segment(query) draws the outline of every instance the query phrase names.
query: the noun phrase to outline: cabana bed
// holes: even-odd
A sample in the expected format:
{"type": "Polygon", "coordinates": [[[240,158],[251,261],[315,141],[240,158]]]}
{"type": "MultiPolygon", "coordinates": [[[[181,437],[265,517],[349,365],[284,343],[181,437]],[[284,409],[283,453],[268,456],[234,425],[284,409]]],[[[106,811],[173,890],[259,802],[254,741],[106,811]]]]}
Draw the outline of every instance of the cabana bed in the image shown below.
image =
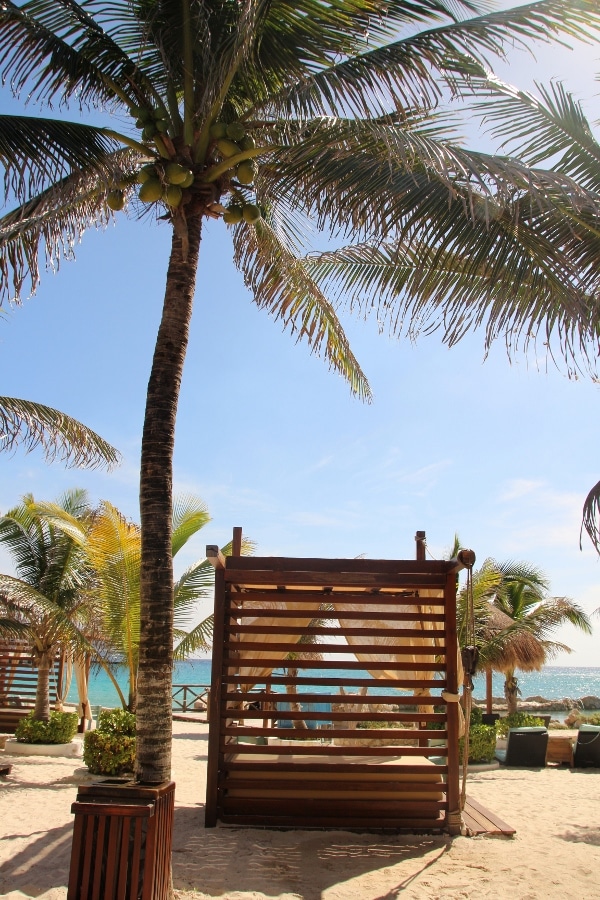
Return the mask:
{"type": "Polygon", "coordinates": [[[206,827],[222,823],[270,826],[337,827],[460,832],[458,739],[461,722],[457,690],[462,679],[456,635],[456,587],[461,561],[429,561],[424,558],[424,533],[417,532],[417,560],[307,559],[241,556],[241,529],[234,529],[233,555],[224,559],[215,546],[206,550],[215,567],[215,609],[206,814],[206,827]],[[318,649],[299,642],[307,637],[319,641],[318,649]],[[281,728],[283,719],[296,727],[281,728]],[[324,727],[307,729],[306,722],[324,727]],[[325,657],[314,658],[315,648],[325,657]]]}

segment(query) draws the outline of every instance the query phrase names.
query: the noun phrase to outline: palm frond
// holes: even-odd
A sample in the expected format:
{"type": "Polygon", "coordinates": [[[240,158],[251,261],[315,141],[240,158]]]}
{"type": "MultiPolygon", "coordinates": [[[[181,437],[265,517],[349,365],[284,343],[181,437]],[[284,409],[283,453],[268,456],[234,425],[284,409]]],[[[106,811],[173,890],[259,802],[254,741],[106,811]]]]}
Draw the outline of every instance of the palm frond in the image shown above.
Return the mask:
{"type": "Polygon", "coordinates": [[[194,609],[196,602],[209,596],[214,586],[214,570],[211,564],[206,559],[191,565],[175,583],[174,588],[174,604],[175,620],[183,626],[186,619],[194,609]]]}
{"type": "MultiPolygon", "coordinates": [[[[135,64],[101,27],[99,23],[84,7],[91,5],[78,3],[73,0],[32,0],[19,6],[7,0],[0,10],[0,57],[3,62],[2,72],[4,80],[8,80],[15,94],[26,88],[30,97],[49,104],[57,94],[62,101],[76,97],[82,104],[101,105],[119,96],[126,103],[130,97],[132,104],[140,96],[141,88],[135,90],[137,69],[135,64]]],[[[120,4],[118,15],[126,14],[128,4],[120,4]]]]}
{"type": "Polygon", "coordinates": [[[173,509],[172,540],[172,549],[173,557],[184,546],[187,541],[211,520],[206,505],[199,499],[191,495],[183,495],[175,498],[173,509]]]}
{"type": "Polygon", "coordinates": [[[582,534],[584,529],[587,533],[593,545],[600,555],[600,480],[591,490],[587,496],[583,507],[582,526],[580,536],[580,547],[582,534]]]}
{"type": "Polygon", "coordinates": [[[266,220],[262,220],[251,229],[236,229],[234,233],[235,261],[243,274],[246,285],[252,290],[254,299],[258,307],[266,310],[299,340],[306,340],[313,352],[324,357],[331,367],[345,378],[353,392],[363,399],[370,400],[371,395],[367,380],[351,350],[343,329],[331,305],[308,273],[303,261],[299,259],[283,244],[266,220]]]}
{"type": "Polygon", "coordinates": [[[88,227],[103,228],[110,220],[112,214],[106,205],[106,195],[121,175],[132,172],[134,155],[128,150],[117,152],[107,163],[107,173],[101,177],[94,171],[74,172],[7,214],[0,219],[0,299],[19,300],[26,283],[32,293],[39,283],[38,258],[45,258],[47,267],[57,271],[62,259],[73,259],[75,247],[88,227]]]}
{"type": "Polygon", "coordinates": [[[492,136],[504,140],[502,147],[532,166],[551,164],[553,169],[574,179],[588,190],[597,192],[600,188],[600,147],[580,104],[561,82],[551,82],[549,86],[536,85],[542,99],[493,78],[482,84],[482,90],[489,92],[489,99],[476,105],[475,110],[482,118],[492,136]]]}
{"type": "Polygon", "coordinates": [[[212,644],[212,639],[214,623],[214,616],[211,614],[183,637],[174,649],[174,660],[182,660],[186,659],[194,653],[200,651],[208,651],[212,644]]]}
{"type": "MultiPolygon", "coordinates": [[[[372,49],[355,48],[347,57],[328,65],[308,78],[299,78],[295,86],[282,93],[281,102],[284,110],[306,117],[325,114],[369,116],[380,115],[392,106],[398,109],[414,105],[428,110],[440,101],[445,86],[457,95],[469,92],[469,80],[492,68],[491,59],[504,58],[507,48],[519,47],[530,51],[531,40],[546,42],[561,35],[577,40],[592,41],[592,32],[600,30],[600,18],[597,5],[591,0],[575,7],[567,0],[543,1],[474,17],[439,26],[372,49]]],[[[395,12],[391,10],[387,24],[393,25],[395,12]]]]}
{"type": "Polygon", "coordinates": [[[8,451],[21,445],[28,452],[39,446],[43,450],[46,460],[51,462],[57,458],[71,466],[92,468],[105,465],[109,470],[120,462],[120,453],[95,432],[80,422],[55,409],[31,401],[7,397],[0,397],[0,450],[8,451]]]}
{"type": "Polygon", "coordinates": [[[0,115],[0,162],[5,169],[5,191],[11,191],[21,201],[45,189],[74,170],[85,170],[96,173],[97,177],[106,179],[112,168],[111,163],[120,144],[115,138],[108,136],[103,129],[89,125],[62,120],[10,115],[0,115]]]}

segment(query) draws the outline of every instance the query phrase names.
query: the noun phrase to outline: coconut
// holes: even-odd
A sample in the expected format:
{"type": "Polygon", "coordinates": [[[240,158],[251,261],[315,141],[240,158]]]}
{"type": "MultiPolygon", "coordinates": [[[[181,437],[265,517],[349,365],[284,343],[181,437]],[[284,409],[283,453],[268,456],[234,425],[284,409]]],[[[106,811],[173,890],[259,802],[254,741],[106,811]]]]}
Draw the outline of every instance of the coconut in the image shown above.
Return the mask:
{"type": "Polygon", "coordinates": [[[210,135],[212,139],[216,140],[227,137],[227,127],[225,123],[221,122],[215,122],[210,129],[210,135]]]}
{"type": "Polygon", "coordinates": [[[257,146],[255,140],[251,134],[246,134],[244,138],[240,141],[240,145],[243,150],[248,150],[253,149],[257,146]]]}
{"type": "Polygon", "coordinates": [[[242,214],[245,221],[249,224],[256,224],[261,218],[261,214],[260,210],[258,206],[254,204],[246,204],[243,208],[242,214]]]}
{"type": "Polygon", "coordinates": [[[167,188],[163,195],[163,197],[168,206],[173,207],[177,207],[181,203],[182,197],[182,188],[178,185],[170,184],[167,188]]]}
{"type": "Polygon", "coordinates": [[[116,211],[123,209],[125,201],[123,191],[118,189],[115,189],[108,192],[106,199],[106,203],[111,210],[116,211]]]}
{"type": "Polygon", "coordinates": [[[241,152],[240,148],[238,144],[226,138],[218,139],[216,146],[223,157],[228,158],[238,154],[241,152]]]}
{"type": "Polygon", "coordinates": [[[151,178],[141,185],[138,196],[143,202],[150,203],[157,201],[161,198],[163,191],[161,183],[157,178],[151,178]]]}
{"type": "Polygon", "coordinates": [[[158,119],[155,124],[157,131],[160,133],[167,133],[168,129],[168,121],[162,119],[158,119]]]}
{"type": "Polygon", "coordinates": [[[227,137],[234,141],[239,141],[245,137],[245,129],[243,125],[239,122],[235,122],[228,125],[226,129],[227,137]]]}
{"type": "Polygon", "coordinates": [[[175,162],[169,162],[165,169],[165,175],[168,182],[173,185],[178,185],[182,184],[190,173],[189,169],[175,162]]]}
{"type": "Polygon", "coordinates": [[[184,180],[181,182],[180,186],[183,188],[189,188],[194,182],[194,178],[195,178],[194,174],[191,170],[187,170],[187,173],[184,180]]]}
{"type": "Polygon", "coordinates": [[[256,172],[256,166],[250,159],[239,164],[236,171],[238,181],[242,184],[248,185],[253,182],[256,172]]]}
{"type": "Polygon", "coordinates": [[[230,206],[223,215],[223,221],[227,224],[237,224],[242,221],[243,216],[242,209],[238,206],[230,206]]]}
{"type": "Polygon", "coordinates": [[[154,136],[156,132],[156,127],[154,123],[149,124],[145,125],[142,131],[142,140],[151,140],[154,136]]]}
{"type": "Polygon", "coordinates": [[[149,164],[142,167],[137,174],[136,179],[138,183],[142,184],[152,178],[156,179],[157,175],[156,169],[154,165],[149,164]]]}

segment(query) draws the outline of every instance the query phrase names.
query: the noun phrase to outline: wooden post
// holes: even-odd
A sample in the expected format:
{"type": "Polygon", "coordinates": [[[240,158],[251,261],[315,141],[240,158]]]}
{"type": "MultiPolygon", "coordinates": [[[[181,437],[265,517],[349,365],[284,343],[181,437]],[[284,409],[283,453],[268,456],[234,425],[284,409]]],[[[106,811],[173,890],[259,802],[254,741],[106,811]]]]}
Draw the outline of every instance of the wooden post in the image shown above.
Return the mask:
{"type": "Polygon", "coordinates": [[[242,556],[242,528],[238,526],[233,528],[232,555],[233,556],[242,556]]]}
{"type": "Polygon", "coordinates": [[[486,670],[486,714],[493,714],[493,699],[492,676],[492,670],[489,666],[486,670]]]}
{"type": "Polygon", "coordinates": [[[425,531],[417,531],[415,536],[416,546],[416,561],[425,561],[426,557],[426,535],[425,531]]]}
{"type": "Polygon", "coordinates": [[[220,752],[219,748],[220,742],[222,691],[225,602],[225,570],[222,566],[215,569],[215,591],[212,663],[210,701],[208,709],[209,731],[207,766],[207,785],[205,819],[205,827],[215,827],[217,822],[218,776],[219,770],[220,752]]]}
{"type": "MultiPolygon", "coordinates": [[[[460,834],[459,752],[459,711],[457,702],[448,702],[446,707],[447,713],[447,730],[448,734],[447,745],[448,754],[447,759],[448,766],[447,785],[448,819],[447,824],[449,834],[460,834]]],[[[445,595],[445,615],[446,675],[446,691],[450,694],[459,694],[458,675],[458,648],[456,618],[456,576],[450,572],[446,578],[445,595]]]]}

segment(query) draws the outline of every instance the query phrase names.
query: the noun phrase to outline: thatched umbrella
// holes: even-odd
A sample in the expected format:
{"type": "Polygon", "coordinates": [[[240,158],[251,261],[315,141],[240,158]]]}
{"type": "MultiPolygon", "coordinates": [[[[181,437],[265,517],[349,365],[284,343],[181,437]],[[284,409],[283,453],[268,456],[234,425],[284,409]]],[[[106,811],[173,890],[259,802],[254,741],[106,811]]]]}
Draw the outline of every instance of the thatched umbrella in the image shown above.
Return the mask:
{"type": "Polygon", "coordinates": [[[535,637],[523,622],[513,619],[490,602],[479,633],[480,663],[486,674],[486,713],[492,713],[492,671],[498,671],[508,676],[516,669],[527,672],[540,670],[546,660],[547,650],[544,642],[535,637]]]}

